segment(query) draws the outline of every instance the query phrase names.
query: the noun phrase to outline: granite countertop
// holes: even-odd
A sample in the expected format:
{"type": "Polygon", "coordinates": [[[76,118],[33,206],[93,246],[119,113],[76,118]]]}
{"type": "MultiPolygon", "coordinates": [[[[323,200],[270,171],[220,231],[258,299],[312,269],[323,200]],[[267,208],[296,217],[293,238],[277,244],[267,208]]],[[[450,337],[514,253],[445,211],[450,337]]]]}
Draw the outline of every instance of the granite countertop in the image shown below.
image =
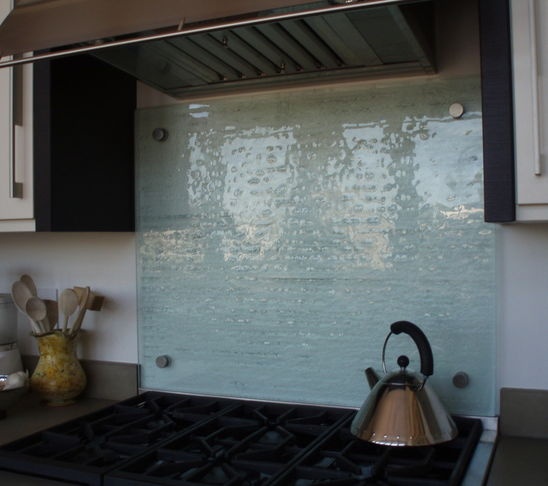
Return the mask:
{"type": "Polygon", "coordinates": [[[62,407],[52,407],[41,404],[38,396],[29,392],[7,410],[7,415],[4,419],[0,420],[0,445],[4,444],[46,428],[50,427],[110,405],[115,402],[112,400],[93,398],[83,398],[70,405],[62,407]]]}
{"type": "Polygon", "coordinates": [[[494,458],[487,484],[489,486],[505,486],[528,485],[534,486],[541,485],[548,485],[548,439],[538,439],[518,437],[501,437],[498,441],[494,458]]]}
{"type": "Polygon", "coordinates": [[[487,482],[487,486],[548,485],[548,390],[516,389],[506,388],[501,390],[501,404],[499,430],[499,434],[494,455],[487,482]]]}
{"type": "MultiPolygon", "coordinates": [[[[61,407],[52,407],[41,404],[40,399],[35,393],[27,392],[7,409],[6,417],[0,420],[0,445],[4,444],[39,431],[108,406],[112,404],[136,395],[138,391],[138,364],[82,360],[81,363],[87,376],[87,387],[84,394],[73,404],[61,407]]],[[[22,356],[25,369],[32,371],[36,365],[38,356],[22,356]]]]}

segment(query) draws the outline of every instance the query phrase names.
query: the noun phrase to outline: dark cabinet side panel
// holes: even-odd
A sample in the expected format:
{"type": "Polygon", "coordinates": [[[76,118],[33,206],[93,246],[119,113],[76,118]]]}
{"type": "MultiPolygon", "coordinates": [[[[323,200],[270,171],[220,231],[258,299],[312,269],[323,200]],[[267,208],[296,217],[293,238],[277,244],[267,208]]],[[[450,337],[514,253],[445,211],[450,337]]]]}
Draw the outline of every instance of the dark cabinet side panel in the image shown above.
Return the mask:
{"type": "Polygon", "coordinates": [[[510,24],[509,4],[507,0],[480,0],[480,38],[482,83],[484,182],[485,221],[502,223],[515,221],[515,184],[512,79],[510,24]]]}
{"type": "Polygon", "coordinates": [[[90,56],[83,55],[35,63],[35,210],[37,231],[134,231],[134,125],[133,121],[136,98],[135,80],[124,73],[90,56]]]}

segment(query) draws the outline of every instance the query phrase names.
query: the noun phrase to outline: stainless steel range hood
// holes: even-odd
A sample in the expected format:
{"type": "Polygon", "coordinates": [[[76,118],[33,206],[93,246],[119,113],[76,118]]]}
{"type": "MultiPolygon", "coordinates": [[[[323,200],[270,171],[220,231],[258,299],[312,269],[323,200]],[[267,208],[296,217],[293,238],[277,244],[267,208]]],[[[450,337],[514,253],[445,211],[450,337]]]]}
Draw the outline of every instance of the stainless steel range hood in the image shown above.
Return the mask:
{"type": "Polygon", "coordinates": [[[298,0],[121,0],[21,0],[0,27],[0,67],[87,52],[127,72],[146,83],[166,93],[176,97],[204,91],[239,89],[285,82],[308,82],[312,80],[386,75],[400,73],[434,73],[433,38],[434,0],[328,0],[314,2],[298,0]]]}

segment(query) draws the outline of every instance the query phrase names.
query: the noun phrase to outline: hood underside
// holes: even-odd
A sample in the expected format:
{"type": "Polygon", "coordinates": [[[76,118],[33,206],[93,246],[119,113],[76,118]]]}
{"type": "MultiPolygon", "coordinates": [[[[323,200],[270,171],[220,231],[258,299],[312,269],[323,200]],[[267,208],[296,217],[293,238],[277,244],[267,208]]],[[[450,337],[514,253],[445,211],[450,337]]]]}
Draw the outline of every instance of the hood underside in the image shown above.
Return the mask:
{"type": "Polygon", "coordinates": [[[142,81],[172,96],[179,97],[212,91],[242,89],[286,83],[310,83],[322,79],[374,77],[404,73],[434,73],[434,0],[395,1],[391,0],[366,0],[347,3],[343,0],[314,2],[284,0],[226,1],[204,0],[190,2],[185,0],[21,0],[0,27],[0,53],[3,66],[87,52],[127,72],[142,81]]]}

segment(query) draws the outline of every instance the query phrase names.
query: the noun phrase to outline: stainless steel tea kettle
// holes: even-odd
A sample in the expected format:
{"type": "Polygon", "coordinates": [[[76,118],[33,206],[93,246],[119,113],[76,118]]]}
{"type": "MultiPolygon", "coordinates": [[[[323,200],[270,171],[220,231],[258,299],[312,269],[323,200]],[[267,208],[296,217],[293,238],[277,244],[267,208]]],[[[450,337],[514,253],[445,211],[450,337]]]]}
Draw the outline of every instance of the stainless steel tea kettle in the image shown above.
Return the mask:
{"type": "Polygon", "coordinates": [[[424,446],[448,441],[456,437],[457,429],[451,417],[446,411],[437,396],[426,383],[428,377],[433,374],[433,359],[431,347],[424,333],[413,323],[406,321],[397,321],[390,326],[390,332],[384,342],[382,353],[382,362],[385,375],[380,381],[372,369],[368,368],[366,372],[372,390],[352,422],[351,432],[362,440],[389,446],[424,446]],[[400,370],[386,374],[385,353],[387,344],[391,334],[408,334],[414,341],[419,351],[421,364],[421,376],[407,370],[409,360],[407,356],[400,356],[397,360],[400,370]]]}

